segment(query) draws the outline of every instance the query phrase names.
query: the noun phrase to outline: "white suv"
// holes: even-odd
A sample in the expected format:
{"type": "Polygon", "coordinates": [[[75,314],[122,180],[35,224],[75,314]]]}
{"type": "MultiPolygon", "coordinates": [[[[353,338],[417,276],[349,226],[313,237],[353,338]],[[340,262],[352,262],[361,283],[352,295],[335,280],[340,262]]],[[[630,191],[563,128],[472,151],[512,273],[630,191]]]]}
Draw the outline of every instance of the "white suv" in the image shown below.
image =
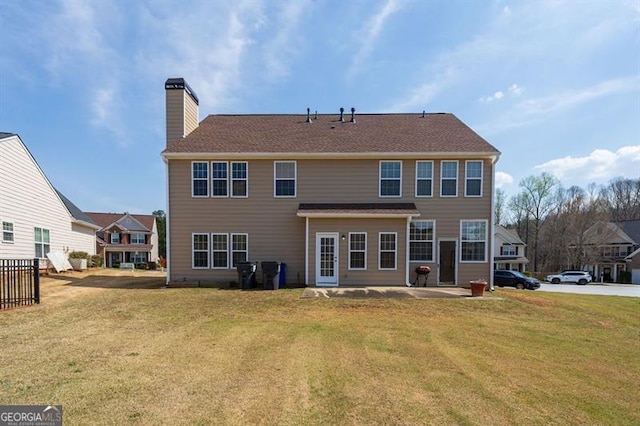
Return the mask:
{"type": "Polygon", "coordinates": [[[544,280],[554,284],[565,283],[570,283],[568,282],[576,283],[580,285],[585,285],[592,281],[591,275],[587,272],[583,271],[565,271],[561,273],[553,275],[548,275],[544,280]]]}

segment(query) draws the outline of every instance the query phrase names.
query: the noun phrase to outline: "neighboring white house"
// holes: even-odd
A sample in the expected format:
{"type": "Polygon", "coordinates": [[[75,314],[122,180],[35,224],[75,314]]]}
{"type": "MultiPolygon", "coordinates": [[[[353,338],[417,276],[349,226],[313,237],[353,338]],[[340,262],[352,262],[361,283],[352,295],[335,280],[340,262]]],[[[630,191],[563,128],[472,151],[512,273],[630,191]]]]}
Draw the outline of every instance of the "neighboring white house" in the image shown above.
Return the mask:
{"type": "Polygon", "coordinates": [[[0,132],[0,258],[46,258],[46,254],[51,251],[68,253],[74,251],[84,251],[91,255],[95,254],[95,232],[99,227],[70,201],[55,189],[18,135],[0,132]]]}
{"type": "Polygon", "coordinates": [[[525,249],[526,245],[521,239],[516,231],[505,228],[497,223],[494,229],[494,269],[505,270],[512,270],[524,272],[529,261],[525,256],[525,249]]]}

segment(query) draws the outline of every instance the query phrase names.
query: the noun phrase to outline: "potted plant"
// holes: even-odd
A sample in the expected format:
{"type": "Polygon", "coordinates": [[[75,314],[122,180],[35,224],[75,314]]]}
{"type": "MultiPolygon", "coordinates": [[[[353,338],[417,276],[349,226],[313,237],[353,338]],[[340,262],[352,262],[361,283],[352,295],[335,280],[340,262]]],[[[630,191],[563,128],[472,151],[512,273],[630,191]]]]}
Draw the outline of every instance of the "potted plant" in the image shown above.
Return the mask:
{"type": "Polygon", "coordinates": [[[69,254],[69,261],[74,270],[79,271],[83,271],[87,269],[87,261],[89,257],[88,253],[80,251],[74,251],[69,254]]]}
{"type": "Polygon", "coordinates": [[[483,279],[480,279],[476,280],[470,281],[471,291],[471,296],[474,297],[482,297],[484,294],[485,289],[487,285],[487,281],[483,279]]]}

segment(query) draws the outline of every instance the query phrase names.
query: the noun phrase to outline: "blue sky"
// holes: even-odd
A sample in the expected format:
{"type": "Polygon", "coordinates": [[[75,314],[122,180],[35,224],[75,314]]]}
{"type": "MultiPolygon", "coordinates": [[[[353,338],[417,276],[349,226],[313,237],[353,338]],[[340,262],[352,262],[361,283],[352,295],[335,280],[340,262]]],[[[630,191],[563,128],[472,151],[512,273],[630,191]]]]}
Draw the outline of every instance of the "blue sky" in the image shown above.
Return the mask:
{"type": "Polygon", "coordinates": [[[54,185],[85,211],[148,213],[165,208],[165,169],[160,154],[164,146],[164,81],[170,77],[184,77],[200,97],[200,119],[214,113],[306,113],[307,106],[323,114],[354,106],[358,112],[452,112],[502,152],[497,168],[497,184],[509,195],[518,192],[518,182],[524,177],[545,171],[555,174],[565,186],[607,182],[617,176],[640,178],[640,1],[330,1],[326,0],[266,1],[36,1],[0,1],[0,131],[18,133],[54,185]]]}

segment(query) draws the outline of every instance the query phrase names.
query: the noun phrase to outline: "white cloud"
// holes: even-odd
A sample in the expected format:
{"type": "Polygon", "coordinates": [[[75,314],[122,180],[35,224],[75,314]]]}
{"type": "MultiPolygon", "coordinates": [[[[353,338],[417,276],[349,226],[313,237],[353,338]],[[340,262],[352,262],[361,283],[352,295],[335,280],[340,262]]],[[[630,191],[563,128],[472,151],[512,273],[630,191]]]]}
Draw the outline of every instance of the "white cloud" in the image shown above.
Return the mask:
{"type": "Polygon", "coordinates": [[[607,149],[596,149],[587,156],[581,157],[575,157],[569,156],[549,161],[534,167],[535,171],[551,173],[564,183],[574,184],[578,182],[584,183],[586,179],[588,182],[604,183],[616,177],[625,177],[637,179],[640,175],[640,145],[635,146],[624,146],[614,152],[607,149]]]}
{"type": "Polygon", "coordinates": [[[507,185],[509,185],[513,183],[513,177],[507,173],[503,172],[496,172],[495,177],[495,184],[496,188],[501,188],[507,185]]]}
{"type": "Polygon", "coordinates": [[[518,96],[522,94],[524,90],[525,89],[521,87],[514,83],[509,88],[509,92],[516,96],[518,96]]]}
{"type": "Polygon", "coordinates": [[[358,73],[374,49],[376,43],[382,31],[387,20],[395,13],[401,9],[402,3],[398,0],[387,0],[384,6],[374,15],[367,21],[359,31],[359,36],[357,42],[361,45],[354,55],[346,75],[351,77],[358,73]]]}

